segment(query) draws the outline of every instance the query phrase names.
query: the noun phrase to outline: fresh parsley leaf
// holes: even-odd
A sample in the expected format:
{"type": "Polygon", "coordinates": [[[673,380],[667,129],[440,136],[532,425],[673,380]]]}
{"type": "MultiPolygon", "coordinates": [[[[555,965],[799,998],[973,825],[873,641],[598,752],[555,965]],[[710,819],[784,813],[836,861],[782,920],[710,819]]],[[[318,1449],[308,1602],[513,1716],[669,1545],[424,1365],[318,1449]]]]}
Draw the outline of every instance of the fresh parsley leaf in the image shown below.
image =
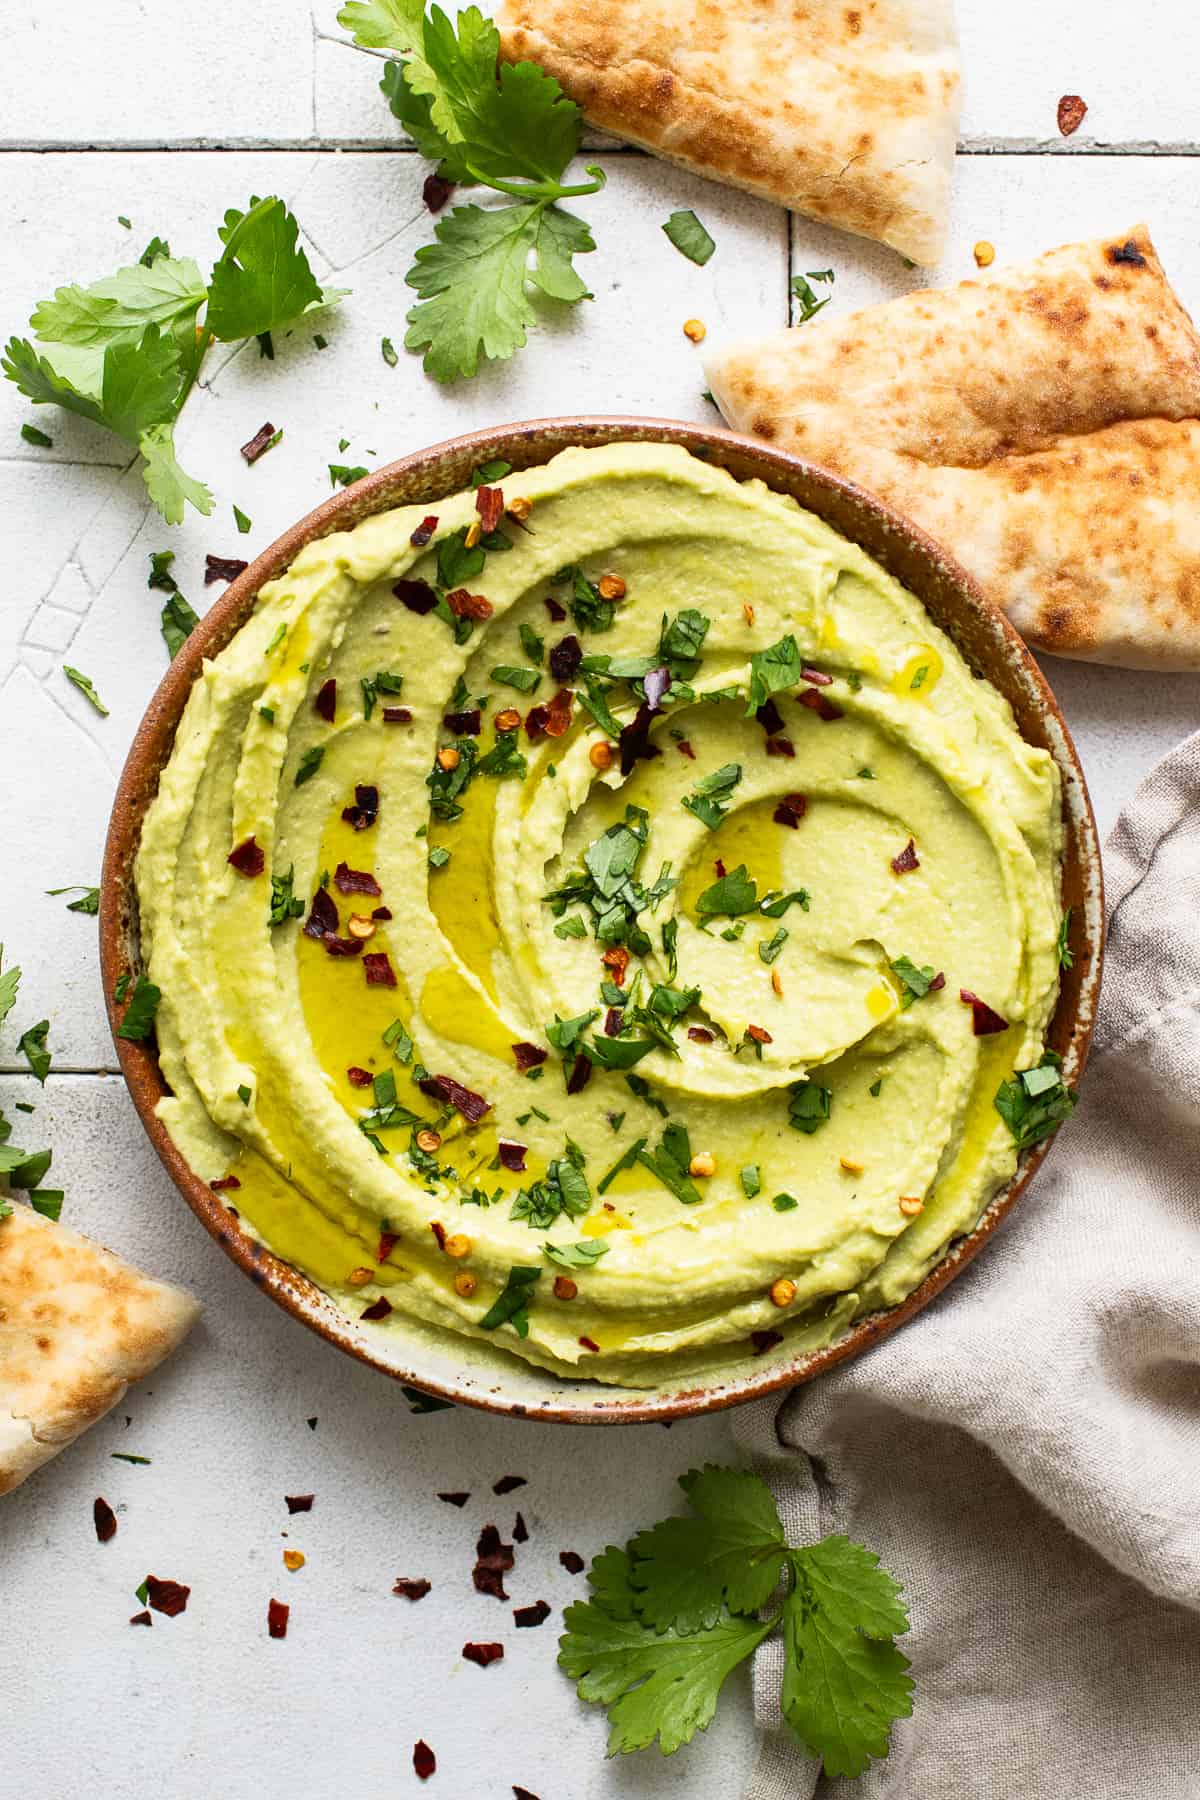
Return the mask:
{"type": "Polygon", "coordinates": [[[688,1173],[691,1156],[689,1137],[685,1127],[671,1122],[664,1129],[660,1146],[653,1152],[639,1150],[638,1161],[659,1179],[682,1204],[689,1205],[699,1204],[702,1197],[688,1173]]]}
{"type": "Polygon", "coordinates": [[[1073,967],[1074,956],[1069,946],[1069,939],[1073,909],[1067,906],[1060,920],[1056,941],[1056,955],[1060,968],[1068,970],[1073,967]]]}
{"type": "Polygon", "coordinates": [[[813,1135],[832,1115],[832,1091],[809,1079],[804,1079],[789,1086],[789,1125],[807,1135],[813,1135]]]}
{"type": "Polygon", "coordinates": [[[695,264],[702,266],[710,259],[716,247],[715,241],[692,209],[674,211],[663,225],[662,229],[677,250],[695,264]]]}
{"type": "Polygon", "coordinates": [[[349,0],[337,14],[337,20],[364,48],[387,49],[402,53],[419,47],[422,41],[424,0],[349,0]]]}
{"type": "Polygon", "coordinates": [[[900,983],[902,991],[900,1005],[902,1011],[907,1010],[915,1000],[926,997],[936,976],[932,966],[917,967],[906,955],[891,960],[890,967],[900,983]]]}
{"type": "Polygon", "coordinates": [[[305,749],[300,758],[294,778],[294,784],[297,788],[310,780],[320,768],[325,752],[325,746],[315,745],[305,749]]]}
{"type": "Polygon", "coordinates": [[[761,941],[758,946],[758,954],[761,961],[768,966],[772,965],[777,958],[788,938],[789,934],[787,930],[780,925],[769,941],[761,941]]]}
{"type": "Polygon", "coordinates": [[[732,791],[742,779],[742,766],[737,763],[727,763],[695,783],[691,794],[683,797],[681,804],[711,830],[716,830],[728,811],[732,791]]]}
{"type": "Polygon", "coordinates": [[[1053,1133],[1075,1108],[1076,1096],[1062,1080],[1060,1060],[1053,1051],[1045,1051],[1040,1061],[1034,1068],[1020,1072],[1000,1086],[994,1098],[995,1106],[1008,1127],[1020,1151],[1027,1149],[1053,1133]]]}
{"type": "Polygon", "coordinates": [[[78,670],[68,665],[63,665],[63,672],[71,683],[83,694],[97,712],[103,716],[109,716],[109,710],[102,702],[90,678],[78,670]]]}
{"type": "Polygon", "coordinates": [[[49,1020],[43,1020],[28,1028],[19,1038],[17,1048],[25,1056],[31,1071],[43,1087],[51,1066],[52,1057],[46,1046],[49,1027],[49,1020]]]}
{"type": "Polygon", "coordinates": [[[775,1503],[764,1481],[749,1472],[710,1465],[681,1477],[680,1484],[692,1507],[692,1516],[667,1519],[631,1540],[631,1584],[638,1593],[637,1608],[643,1621],[661,1631],[672,1627],[683,1633],[705,1630],[716,1624],[726,1606],[733,1612],[754,1613],[767,1603],[779,1579],[789,1549],[775,1503]]]}
{"type": "Polygon", "coordinates": [[[73,884],[53,890],[46,890],[48,895],[56,896],[77,891],[81,895],[78,899],[67,903],[67,910],[90,915],[97,915],[99,908],[100,891],[98,887],[90,887],[83,884],[73,884]]]}
{"type": "Polygon", "coordinates": [[[149,428],[138,437],[137,443],[144,459],[143,478],[149,497],[168,524],[182,523],[186,503],[206,517],[212,512],[213,496],[204,484],[187,474],[180,466],[175,453],[173,423],[160,423],[149,428]]]}
{"type": "Polygon", "coordinates": [[[53,448],[53,439],[39,428],[28,422],[23,422],[20,428],[20,435],[23,441],[37,447],[48,448],[53,448]]]}
{"type": "Polygon", "coordinates": [[[176,591],[171,593],[161,612],[161,630],[170,658],[173,659],[199,621],[198,616],[180,592],[176,591]]]}
{"type": "Polygon", "coordinates": [[[541,664],[544,655],[545,641],[528,623],[522,622],[519,627],[519,635],[523,651],[532,664],[541,664]]]}
{"type": "Polygon", "coordinates": [[[206,296],[205,282],[195,261],[160,256],[148,265],[138,264],[126,267],[86,288],[75,285],[58,287],[52,300],[38,302],[30,318],[30,326],[42,342],[95,348],[121,341],[137,345],[149,325],[181,331],[185,322],[188,330],[206,296]]]}
{"type": "Polygon", "coordinates": [[[802,888],[784,893],[770,892],[759,901],[758,910],[764,917],[779,918],[783,916],[792,904],[798,904],[804,912],[810,911],[810,896],[808,890],[802,888]]]}
{"type": "Polygon", "coordinates": [[[754,910],[758,902],[757,890],[754,878],[748,875],[746,865],[741,864],[734,870],[721,877],[699,895],[695,903],[697,914],[704,918],[722,916],[734,917],[754,910]]]}
{"type": "Polygon", "coordinates": [[[332,485],[346,487],[363,478],[369,473],[369,469],[363,465],[352,466],[336,464],[329,464],[328,469],[332,485]]]}
{"type": "Polygon", "coordinates": [[[155,1015],[161,998],[161,990],[140,973],[132,990],[124,1017],[116,1032],[117,1036],[130,1041],[143,1041],[151,1035],[155,1015]]]}
{"type": "Polygon", "coordinates": [[[807,277],[798,274],[791,279],[790,290],[798,304],[797,325],[807,322],[828,304],[833,295],[828,294],[819,300],[810,283],[814,280],[832,285],[835,278],[834,271],[830,269],[822,271],[809,271],[807,277]]]}
{"type": "Polygon", "coordinates": [[[542,1271],[540,1266],[513,1265],[510,1269],[505,1285],[489,1309],[478,1322],[480,1329],[493,1330],[508,1322],[520,1337],[527,1337],[529,1328],[528,1306],[542,1271]]]}
{"type": "Polygon", "coordinates": [[[801,679],[802,662],[798,646],[793,635],[789,633],[773,645],[751,655],[747,715],[752,717],[773,693],[793,688],[801,679]]]}
{"type": "Polygon", "coordinates": [[[35,1212],[56,1222],[60,1219],[65,1194],[63,1190],[39,1188],[29,1194],[30,1205],[35,1212]]]}
{"type": "Polygon", "coordinates": [[[225,247],[212,272],[205,324],[207,331],[220,341],[230,342],[263,334],[293,323],[308,311],[340,300],[346,290],[322,290],[298,241],[299,223],[279,197],[252,197],[246,210],[228,209],[218,233],[225,247]]]}
{"type": "Polygon", "coordinates": [[[891,1640],[909,1628],[898,1585],[871,1552],[841,1536],[791,1551],[794,1584],[784,1606],[785,1665],[781,1701],[784,1717],[811,1752],[821,1757],[826,1777],[862,1775],[872,1758],[887,1755],[892,1720],[912,1714],[912,1685],[908,1662],[891,1640]]]}
{"type": "Polygon", "coordinates": [[[656,1046],[653,1038],[639,1038],[623,1036],[611,1037],[601,1034],[594,1034],[588,1054],[596,1065],[605,1068],[625,1071],[632,1068],[656,1046]]]}
{"type": "Polygon", "coordinates": [[[305,909],[305,901],[294,893],[294,865],[290,865],[285,874],[271,877],[271,897],[268,920],[269,926],[275,926],[303,916],[305,909]]]}
{"type": "Polygon", "coordinates": [[[609,1754],[643,1749],[657,1739],[663,1754],[671,1754],[711,1722],[722,1685],[732,1670],[749,1656],[771,1629],[771,1623],[726,1615],[705,1632],[686,1634],[672,1628],[659,1632],[643,1623],[636,1610],[637,1595],[630,1582],[631,1560],[628,1553],[612,1547],[594,1562],[589,1577],[593,1590],[589,1601],[575,1601],[565,1612],[566,1633],[559,1640],[559,1664],[576,1683],[580,1698],[607,1706],[610,1721],[609,1754]]]}
{"type": "Polygon", "coordinates": [[[529,694],[535,691],[541,679],[539,671],[521,666],[509,665],[498,665],[491,670],[491,678],[500,684],[512,687],[523,693],[529,694]]]}
{"type": "Polygon", "coordinates": [[[756,1197],[761,1190],[761,1178],[759,1165],[747,1165],[741,1169],[739,1179],[746,1198],[750,1199],[756,1197]]]}
{"type": "Polygon", "coordinates": [[[584,1269],[592,1267],[607,1253],[610,1247],[605,1238],[593,1238],[569,1244],[558,1244],[548,1241],[543,1244],[543,1252],[549,1260],[566,1269],[584,1269]]]}

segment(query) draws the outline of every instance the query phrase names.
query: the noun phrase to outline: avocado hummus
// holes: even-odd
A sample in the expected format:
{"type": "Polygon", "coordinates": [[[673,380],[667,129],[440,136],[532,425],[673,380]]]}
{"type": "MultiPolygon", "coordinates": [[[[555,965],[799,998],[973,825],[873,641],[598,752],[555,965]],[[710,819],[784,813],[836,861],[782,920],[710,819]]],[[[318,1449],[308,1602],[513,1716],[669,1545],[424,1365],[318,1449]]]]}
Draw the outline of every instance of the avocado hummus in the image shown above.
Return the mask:
{"type": "Polygon", "coordinates": [[[413,1317],[568,1375],[640,1386],[760,1351],[778,1355],[830,1342],[856,1315],[903,1300],[1014,1171],[1018,1144],[994,1103],[1000,1083],[1038,1064],[1058,985],[1060,801],[1056,769],[906,590],[820,520],[756,482],[740,483],[677,447],[641,443],[565,451],[542,468],[481,470],[482,485],[427,507],[395,509],[305,547],[195,684],[143,832],[136,870],[146,971],[163,992],[157,1019],[167,1129],[189,1164],[266,1244],[385,1336],[413,1317]]]}

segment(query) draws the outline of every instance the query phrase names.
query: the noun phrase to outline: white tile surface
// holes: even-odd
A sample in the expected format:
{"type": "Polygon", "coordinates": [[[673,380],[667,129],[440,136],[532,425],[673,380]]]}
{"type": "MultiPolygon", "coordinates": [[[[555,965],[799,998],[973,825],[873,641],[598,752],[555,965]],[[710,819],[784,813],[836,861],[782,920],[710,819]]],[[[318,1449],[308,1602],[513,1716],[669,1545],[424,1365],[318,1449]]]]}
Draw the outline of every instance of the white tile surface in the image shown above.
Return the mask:
{"type": "MultiPolygon", "coordinates": [[[[602,1760],[603,1718],[581,1708],[553,1666],[555,1624],[516,1633],[505,1608],[472,1593],[469,1572],[478,1525],[523,1510],[532,1532],[509,1585],[514,1602],[564,1603],[577,1588],[556,1563],[560,1547],[589,1553],[668,1507],[673,1477],[695,1461],[729,1454],[723,1420],[609,1435],[504,1425],[463,1411],[416,1418],[393,1385],[337,1356],[255,1294],[197,1227],[154,1161],[117,1078],[53,1074],[45,1095],[13,1074],[0,1077],[0,1107],[32,1092],[39,1108],[21,1138],[53,1143],[70,1221],[201,1292],[206,1318],[185,1350],[107,1422],[0,1506],[0,1629],[10,1646],[0,1796],[278,1800],[412,1794],[411,1742],[424,1734],[440,1756],[432,1794],[506,1800],[514,1781],[550,1800],[736,1795],[754,1754],[746,1689],[734,1690],[705,1741],[675,1759],[602,1760]],[[189,1612],[146,1633],[124,1625],[146,1570],[192,1584],[189,1612]],[[485,1672],[460,1662],[463,1640],[504,1639],[507,1661],[485,1672]],[[122,1509],[116,1541],[97,1546],[89,1511],[98,1492],[122,1509]],[[264,1608],[272,1593],[293,1605],[289,1640],[268,1642],[264,1608]],[[428,1575],[435,1592],[415,1608],[390,1594],[397,1574],[428,1575]],[[281,1495],[312,1489],[315,1512],[288,1522],[281,1495]],[[493,1502],[489,1483],[511,1470],[529,1478],[513,1498],[493,1502]],[[437,1488],[473,1491],[463,1514],[433,1500],[437,1488]],[[295,1576],[279,1560],[285,1540],[311,1559],[295,1576]],[[149,1469],[111,1461],[122,1446],[153,1457],[149,1469]]],[[[717,334],[743,335],[785,322],[789,224],[776,210],[630,154],[603,155],[610,186],[581,203],[600,248],[580,264],[597,296],[507,365],[455,390],[434,388],[409,356],[389,370],[379,339],[402,341],[411,253],[429,235],[417,158],[401,153],[370,62],[337,42],[336,0],[190,4],[109,0],[101,30],[80,28],[81,12],[13,0],[6,13],[6,69],[21,71],[0,112],[0,145],[56,145],[50,154],[0,153],[0,317],[8,334],[57,283],[106,273],[160,231],[179,252],[212,258],[221,209],[253,192],[281,192],[297,207],[316,268],[355,290],[341,312],[280,340],[274,365],[248,350],[213,360],[178,434],[182,457],[217,493],[215,514],[171,532],[144,507],[138,474],[87,424],[39,411],[54,449],[27,447],[17,433],[32,410],[1,382],[0,790],[8,851],[0,932],[27,975],[0,1064],[11,1068],[16,1032],[47,1014],[59,1070],[113,1067],[95,965],[95,925],[42,890],[97,877],[109,799],[128,742],[165,663],[146,553],[172,546],[183,592],[203,612],[203,554],[250,555],[327,493],[330,460],[369,464],[484,423],[588,407],[708,419],[697,355],[678,329],[693,314],[717,334]],[[670,210],[697,209],[719,244],[706,270],[680,260],[659,229],[670,210]],[[280,446],[251,470],[236,449],[267,417],[286,430],[280,446]],[[92,675],[112,714],[101,720],[60,674],[64,657],[92,675]],[[90,149],[120,143],[233,146],[182,153],[90,149]],[[233,501],[255,521],[246,539],[233,529],[233,501]]],[[[961,156],[945,280],[972,273],[971,245],[985,236],[1004,260],[1146,217],[1184,300],[1200,306],[1200,163],[1188,156],[1089,155],[1090,140],[1134,146],[1196,137],[1192,71],[1198,27],[1184,0],[1129,0],[1087,8],[962,0],[969,145],[1046,141],[1065,155],[961,156]],[[1067,147],[1057,140],[1053,109],[1067,90],[1089,101],[1089,120],[1067,147]]],[[[1079,742],[1103,828],[1152,761],[1200,720],[1200,678],[1143,676],[1052,662],[1046,666],[1079,742]]],[[[792,268],[836,268],[835,308],[845,310],[918,284],[889,253],[796,219],[792,268]]]]}

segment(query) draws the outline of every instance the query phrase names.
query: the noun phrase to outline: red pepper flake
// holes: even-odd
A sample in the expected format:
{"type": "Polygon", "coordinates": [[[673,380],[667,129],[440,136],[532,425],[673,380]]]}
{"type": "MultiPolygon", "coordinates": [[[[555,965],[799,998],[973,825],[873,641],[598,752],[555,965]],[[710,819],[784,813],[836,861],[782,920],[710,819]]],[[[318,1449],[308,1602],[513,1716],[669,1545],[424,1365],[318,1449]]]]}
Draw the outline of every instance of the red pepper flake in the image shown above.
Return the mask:
{"type": "Polygon", "coordinates": [[[521,1543],[528,1541],[529,1534],[522,1513],[518,1511],[515,1516],[513,1531],[514,1542],[521,1543]]]}
{"type": "Polygon", "coordinates": [[[494,609],[492,603],[483,596],[472,594],[464,588],[457,588],[446,594],[447,604],[456,617],[482,621],[491,617],[494,609]]]}
{"type": "Polygon", "coordinates": [[[439,1500],[461,1509],[470,1499],[470,1491],[455,1491],[453,1492],[438,1492],[436,1496],[439,1500]]]}
{"type": "Polygon", "coordinates": [[[363,1310],[359,1318],[363,1320],[378,1321],[387,1317],[393,1310],[391,1303],[383,1296],[381,1296],[363,1310]]]}
{"type": "Polygon", "coordinates": [[[714,1042],[714,1034],[705,1028],[696,1026],[688,1027],[687,1035],[690,1040],[700,1043],[708,1044],[714,1042]]]}
{"type": "Polygon", "coordinates": [[[791,739],[786,736],[770,737],[765,744],[766,753],[770,756],[789,758],[795,758],[795,747],[791,739]]]}
{"type": "Polygon", "coordinates": [[[151,1614],[148,1610],[144,1610],[132,1616],[129,1620],[129,1625],[143,1625],[152,1628],[153,1622],[151,1614]]]}
{"type": "Polygon", "coordinates": [[[255,836],[251,835],[233,849],[226,860],[241,875],[247,878],[259,877],[265,869],[265,852],[256,842],[255,836]]]}
{"type": "Polygon", "coordinates": [[[380,1235],[376,1253],[376,1264],[381,1264],[386,1261],[395,1245],[399,1240],[399,1234],[384,1230],[380,1235]]]}
{"type": "Polygon", "coordinates": [[[287,1633],[290,1610],[288,1605],[273,1598],[269,1601],[267,1619],[269,1636],[273,1639],[284,1639],[287,1633]]]}
{"type": "Polygon", "coordinates": [[[206,553],[205,563],[204,586],[219,580],[230,582],[242,573],[248,566],[248,561],[244,559],[224,558],[206,553]]]}
{"type": "Polygon", "coordinates": [[[493,1486],[493,1493],[498,1496],[503,1496],[527,1484],[527,1478],[509,1474],[499,1479],[493,1486]]]}
{"type": "Polygon", "coordinates": [[[580,1336],[578,1342],[582,1348],[592,1353],[600,1353],[600,1346],[587,1336],[580,1336]]]}
{"type": "Polygon", "coordinates": [[[485,535],[496,530],[504,513],[504,496],[501,488],[482,485],[475,492],[475,506],[480,518],[482,531],[485,535]]]}
{"type": "Polygon", "coordinates": [[[440,1250],[444,1251],[447,1234],[444,1225],[439,1221],[433,1219],[430,1223],[430,1229],[434,1236],[440,1250]]]}
{"type": "Polygon", "coordinates": [[[770,1044],[773,1040],[771,1034],[762,1027],[749,1023],[746,1028],[747,1035],[755,1042],[762,1044],[770,1044]]]}
{"type": "Polygon", "coordinates": [[[582,660],[583,653],[580,641],[574,634],[568,634],[552,647],[549,653],[548,663],[551,675],[560,683],[570,681],[579,670],[582,660]]]}
{"type": "Polygon", "coordinates": [[[756,1357],[773,1348],[784,1341],[782,1334],[773,1330],[752,1331],[750,1339],[756,1357]]]}
{"type": "Polygon", "coordinates": [[[540,1626],[550,1616],[551,1608],[543,1599],[531,1605],[514,1609],[514,1623],[519,1628],[532,1628],[540,1626]]]}
{"type": "Polygon", "coordinates": [[[934,992],[942,990],[945,986],[946,979],[944,972],[938,972],[930,982],[927,992],[934,992]]]}
{"type": "Polygon", "coordinates": [[[97,1539],[101,1543],[108,1543],[117,1533],[117,1518],[109,1503],[102,1497],[97,1497],[93,1504],[93,1516],[97,1539]]]}
{"type": "Polygon", "coordinates": [[[601,958],[602,965],[611,972],[615,985],[622,987],[630,958],[630,951],[626,946],[618,945],[605,950],[601,958]]]}
{"type": "Polygon", "coordinates": [[[541,1066],[547,1061],[548,1050],[527,1042],[521,1042],[511,1045],[518,1070],[523,1073],[532,1068],[541,1066]]]}
{"type": "Polygon", "coordinates": [[[584,1053],[580,1052],[576,1056],[566,1084],[566,1092],[570,1095],[578,1094],[587,1086],[593,1071],[593,1061],[584,1053]]]}
{"type": "Polygon", "coordinates": [[[610,1038],[619,1036],[623,1021],[623,1009],[614,1006],[607,1009],[604,1022],[604,1035],[610,1038]]]}
{"type": "Polygon", "coordinates": [[[212,1180],[209,1184],[211,1190],[215,1192],[229,1191],[239,1189],[241,1185],[239,1178],[230,1173],[222,1177],[212,1180]]]}
{"type": "Polygon", "coordinates": [[[382,718],[384,723],[393,724],[406,724],[411,722],[413,715],[410,708],[401,706],[385,706],[382,710],[382,718]]]}
{"type": "Polygon", "coordinates": [[[310,1493],[302,1495],[285,1495],[285,1501],[290,1515],[310,1512],[313,1506],[315,1495],[310,1493]]]}
{"type": "Polygon", "coordinates": [[[504,1658],[504,1646],[497,1642],[483,1643],[469,1642],[463,1645],[462,1654],[464,1659],[484,1668],[504,1658]]]}
{"type": "Polygon", "coordinates": [[[438,515],[426,515],[412,533],[410,537],[410,544],[416,548],[424,548],[431,540],[438,523],[438,515]]]}
{"type": "Polygon", "coordinates": [[[338,931],[339,917],[336,904],[326,888],[318,888],[313,896],[309,916],[302,927],[304,934],[318,941],[338,931]]]}
{"type": "Polygon", "coordinates": [[[432,1583],[426,1578],[411,1578],[401,1577],[396,1579],[392,1591],[393,1595],[406,1598],[412,1602],[417,1602],[426,1596],[431,1590],[432,1583]]]}
{"type": "Polygon", "coordinates": [[[567,614],[565,607],[551,596],[547,595],[544,600],[551,621],[557,623],[565,621],[567,614]]]}
{"type": "Polygon", "coordinates": [[[390,908],[382,905],[372,910],[371,918],[376,921],[389,921],[393,918],[393,914],[390,908]]]}
{"type": "Polygon", "coordinates": [[[799,822],[806,815],[808,804],[807,797],[800,793],[791,793],[781,798],[772,815],[773,822],[794,829],[798,828],[799,822]]]}
{"type": "Polygon", "coordinates": [[[335,720],[337,683],[335,678],[329,678],[323,683],[314,700],[314,709],[323,720],[332,724],[335,720]]]}
{"type": "Polygon", "coordinates": [[[964,988],[960,990],[960,1000],[972,1008],[974,1033],[977,1037],[996,1034],[1009,1029],[1008,1022],[990,1006],[971,991],[964,988]]]}
{"type": "Polygon", "coordinates": [[[447,713],[443,718],[443,724],[446,730],[457,736],[478,737],[481,731],[482,713],[479,708],[457,712],[447,713]]]}
{"type": "Polygon", "coordinates": [[[360,955],[363,950],[363,940],[351,937],[339,937],[335,935],[329,935],[322,939],[323,945],[328,955],[337,958],[351,958],[360,955]]]}
{"type": "Polygon", "coordinates": [[[797,703],[803,705],[816,712],[823,721],[830,722],[843,718],[844,711],[825,695],[811,687],[796,696],[797,703]]]}
{"type": "Polygon", "coordinates": [[[356,893],[379,897],[383,891],[374,875],[367,871],[353,870],[343,861],[337,865],[333,879],[338,891],[344,895],[356,893]]]}
{"type": "Polygon", "coordinates": [[[527,1146],[514,1141],[499,1140],[497,1150],[498,1158],[502,1166],[511,1172],[525,1172],[527,1146]]]}
{"type": "Polygon", "coordinates": [[[424,1739],[420,1739],[414,1744],[412,1761],[415,1773],[421,1781],[428,1780],[437,1769],[436,1755],[424,1739]]]}
{"type": "MultiPolygon", "coordinates": [[[[476,1123],[491,1110],[491,1103],[450,1076],[438,1074],[422,1079],[418,1085],[427,1096],[452,1105],[470,1123],[476,1123]]],[[[396,985],[394,976],[390,985],[396,985]]]]}
{"type": "Polygon", "coordinates": [[[832,685],[834,677],[826,672],[811,666],[803,666],[801,670],[801,678],[809,684],[820,687],[832,685]]]}
{"type": "Polygon", "coordinates": [[[1088,111],[1085,101],[1078,95],[1064,95],[1059,99],[1057,107],[1057,123],[1060,134],[1065,137],[1072,135],[1079,127],[1088,111]]]}
{"type": "Polygon", "coordinates": [[[363,962],[366,984],[372,986],[394,988],[399,984],[386,952],[364,953],[363,962]]]}
{"type": "Polygon", "coordinates": [[[568,1550],[559,1553],[559,1562],[568,1573],[575,1574],[581,1573],[585,1567],[585,1559],[576,1552],[568,1550]]]}
{"type": "Polygon", "coordinates": [[[369,784],[360,784],[355,787],[355,806],[343,809],[341,817],[357,831],[368,828],[376,823],[379,811],[379,791],[377,786],[369,784]]]}
{"type": "Polygon", "coordinates": [[[776,735],[784,730],[784,719],[774,698],[768,698],[756,711],[756,718],[768,737],[776,735]]]}
{"type": "Polygon", "coordinates": [[[438,602],[436,593],[429,583],[419,578],[401,578],[394,583],[392,590],[394,596],[410,611],[418,615],[426,615],[434,610],[438,602]]]}
{"type": "Polygon", "coordinates": [[[538,704],[531,708],[525,717],[525,729],[530,740],[535,741],[546,734],[546,725],[550,716],[549,707],[543,704],[538,704]]]}
{"type": "Polygon", "coordinates": [[[476,1546],[476,1561],[473,1571],[473,1581],[476,1591],[506,1602],[509,1598],[503,1586],[503,1575],[514,1567],[514,1554],[512,1545],[503,1543],[496,1525],[489,1523],[484,1526],[476,1546]]]}
{"type": "Polygon", "coordinates": [[[914,871],[921,866],[916,853],[914,840],[910,837],[904,849],[896,856],[891,859],[891,866],[894,872],[898,875],[914,871]]]}
{"type": "Polygon", "coordinates": [[[246,462],[252,465],[267,450],[275,436],[275,428],[271,422],[266,422],[258,430],[253,437],[240,447],[240,452],[246,462]]]}
{"type": "Polygon", "coordinates": [[[435,172],[427,176],[423,182],[422,193],[424,203],[428,211],[435,214],[444,208],[453,192],[455,184],[435,172]]]}
{"type": "Polygon", "coordinates": [[[714,859],[714,868],[716,873],[719,878],[724,878],[728,872],[726,866],[721,858],[718,857],[714,859]]]}
{"type": "Polygon", "coordinates": [[[534,1795],[531,1791],[517,1784],[512,1784],[512,1792],[515,1800],[538,1800],[538,1796],[534,1795]]]}
{"type": "Polygon", "coordinates": [[[174,1617],[186,1610],[191,1588],[172,1580],[163,1580],[148,1574],[144,1583],[150,1608],[169,1617],[174,1617]]]}
{"type": "Polygon", "coordinates": [[[346,1072],[349,1083],[354,1087],[360,1089],[366,1088],[372,1085],[373,1077],[370,1071],[359,1066],[349,1066],[346,1072]]]}

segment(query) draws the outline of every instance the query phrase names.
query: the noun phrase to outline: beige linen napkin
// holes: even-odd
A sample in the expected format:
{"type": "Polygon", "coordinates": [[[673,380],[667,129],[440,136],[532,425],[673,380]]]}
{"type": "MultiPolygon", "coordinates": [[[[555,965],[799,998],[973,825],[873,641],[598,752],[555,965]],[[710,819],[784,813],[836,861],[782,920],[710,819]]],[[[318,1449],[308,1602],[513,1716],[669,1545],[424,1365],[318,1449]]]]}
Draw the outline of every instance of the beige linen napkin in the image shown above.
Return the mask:
{"type": "Polygon", "coordinates": [[[747,1800],[1117,1800],[1200,1800],[1200,733],[1155,768],[1117,825],[1105,852],[1110,938],[1100,1022],[1079,1105],[1044,1168],[991,1245],[925,1313],[861,1358],[779,1402],[762,1402],[735,1417],[739,1440],[774,1486],[786,1526],[800,1540],[839,1530],[871,1546],[903,1583],[911,1609],[914,1716],[894,1728],[892,1755],[858,1782],[822,1780],[778,1720],[778,1648],[764,1646],[756,1670],[757,1715],[768,1733],[747,1800]]]}

